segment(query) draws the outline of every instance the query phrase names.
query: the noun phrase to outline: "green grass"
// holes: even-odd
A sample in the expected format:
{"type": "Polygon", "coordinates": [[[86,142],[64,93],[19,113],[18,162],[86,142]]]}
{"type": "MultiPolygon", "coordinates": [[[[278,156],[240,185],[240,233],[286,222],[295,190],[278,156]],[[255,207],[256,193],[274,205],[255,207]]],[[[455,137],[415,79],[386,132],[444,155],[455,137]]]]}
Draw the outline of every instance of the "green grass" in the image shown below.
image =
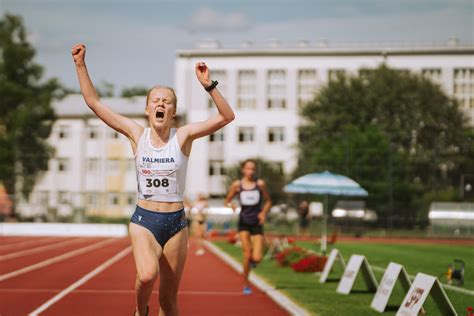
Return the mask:
{"type": "MultiPolygon", "coordinates": [[[[317,315],[380,315],[379,313],[371,309],[370,306],[374,293],[368,293],[360,275],[358,276],[351,295],[342,295],[335,292],[339,281],[331,281],[324,284],[319,284],[319,276],[312,273],[296,273],[290,268],[279,267],[274,260],[264,260],[254,271],[308,310],[317,315]]],[[[455,258],[463,259],[466,263],[466,279],[464,288],[474,290],[474,278],[470,270],[474,265],[472,246],[437,245],[407,244],[402,245],[396,244],[337,243],[337,247],[341,252],[347,262],[351,254],[358,254],[365,255],[371,265],[385,268],[391,260],[404,265],[408,273],[412,275],[421,272],[436,276],[446,271],[448,265],[455,258]]],[[[474,297],[449,290],[445,291],[459,315],[465,315],[467,306],[474,306],[474,297]]],[[[385,315],[394,315],[405,294],[398,283],[391,296],[385,315]]],[[[215,244],[240,262],[241,258],[241,249],[225,242],[215,242],[215,244]]],[[[440,315],[430,296],[424,306],[429,315],[440,315]]],[[[308,242],[301,242],[297,245],[316,250],[320,247],[308,242]]],[[[330,274],[330,279],[336,279],[343,273],[337,268],[330,274]]],[[[383,272],[374,271],[377,281],[381,280],[383,272]]]]}

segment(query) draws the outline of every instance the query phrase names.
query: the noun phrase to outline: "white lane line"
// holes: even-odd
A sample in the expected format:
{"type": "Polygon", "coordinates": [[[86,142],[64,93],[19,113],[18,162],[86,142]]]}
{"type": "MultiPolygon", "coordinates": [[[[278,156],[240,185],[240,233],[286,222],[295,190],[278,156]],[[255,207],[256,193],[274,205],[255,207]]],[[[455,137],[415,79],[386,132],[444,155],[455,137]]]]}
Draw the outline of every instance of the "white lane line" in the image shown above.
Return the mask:
{"type": "Polygon", "coordinates": [[[117,239],[113,238],[109,238],[100,242],[78,249],[43,261],[12,272],[6,274],[0,275],[0,282],[37,269],[41,268],[60,261],[73,257],[77,255],[82,254],[95,249],[116,241],[117,239]]]}
{"type": "MultiPolygon", "coordinates": [[[[440,282],[443,287],[443,288],[460,293],[472,296],[474,296],[474,291],[458,287],[440,282]]],[[[373,266],[371,266],[373,270],[384,273],[385,271],[385,269],[381,267],[375,266],[371,265],[373,266]]],[[[409,274],[409,276],[413,281],[415,278],[415,276],[409,274]]]]}
{"type": "Polygon", "coordinates": [[[61,247],[68,244],[73,244],[85,240],[85,238],[76,238],[68,240],[52,244],[38,247],[37,248],[29,249],[13,253],[11,253],[7,255],[0,256],[0,261],[3,261],[15,258],[32,254],[46,250],[61,247]]]}
{"type": "Polygon", "coordinates": [[[52,239],[56,239],[57,238],[48,237],[44,237],[42,238],[36,238],[32,240],[15,242],[6,244],[0,246],[0,250],[2,250],[20,246],[28,245],[32,244],[43,243],[48,240],[52,239]]]}
{"type": "MultiPolygon", "coordinates": [[[[185,290],[183,291],[178,291],[178,295],[185,295],[208,296],[241,296],[244,294],[240,291],[199,291],[185,290]]],[[[102,289],[98,290],[90,289],[78,289],[74,291],[75,296],[77,294],[125,294],[129,295],[131,294],[135,294],[135,290],[122,290],[102,289]]],[[[0,289],[0,293],[58,293],[62,291],[62,289],[0,289]]],[[[156,294],[160,293],[156,289],[151,293],[156,294]]],[[[260,294],[263,296],[266,294],[260,294]]]]}
{"type": "Polygon", "coordinates": [[[132,249],[132,246],[129,246],[114,256],[80,279],[62,291],[39,307],[28,315],[31,316],[36,316],[40,313],[44,311],[70,293],[106,269],[110,266],[124,257],[130,253],[132,249]]]}
{"type": "MultiPolygon", "coordinates": [[[[305,316],[309,316],[311,314],[295,302],[283,293],[278,290],[272,285],[265,281],[265,280],[254,273],[251,273],[249,277],[249,281],[263,292],[271,299],[291,315],[305,316]]],[[[205,239],[204,243],[208,250],[209,250],[230,266],[235,270],[240,273],[242,273],[242,266],[239,262],[219,248],[210,242],[205,239]]]]}

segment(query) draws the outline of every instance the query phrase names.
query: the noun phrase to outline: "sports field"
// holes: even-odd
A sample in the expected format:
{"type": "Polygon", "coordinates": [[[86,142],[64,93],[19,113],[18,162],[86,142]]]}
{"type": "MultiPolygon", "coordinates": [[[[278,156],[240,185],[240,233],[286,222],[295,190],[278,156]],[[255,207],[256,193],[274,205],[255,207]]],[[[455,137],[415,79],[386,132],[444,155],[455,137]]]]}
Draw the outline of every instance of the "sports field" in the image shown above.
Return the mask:
{"type": "MultiPolygon", "coordinates": [[[[387,265],[391,261],[404,265],[408,273],[413,276],[420,272],[439,277],[441,282],[445,282],[446,278],[442,274],[446,272],[448,266],[455,259],[465,260],[466,268],[465,286],[461,287],[463,293],[448,288],[444,288],[449,298],[459,315],[465,315],[467,307],[474,306],[474,244],[444,243],[417,243],[409,240],[397,242],[363,242],[355,240],[339,242],[335,246],[342,253],[346,263],[352,254],[365,255],[370,265],[374,267],[374,274],[379,282],[387,265]]],[[[336,293],[338,279],[343,272],[336,268],[330,275],[331,281],[324,284],[319,284],[319,275],[312,273],[296,273],[290,268],[278,267],[274,260],[264,260],[254,272],[262,277],[292,298],[309,311],[317,315],[380,315],[379,313],[371,309],[370,306],[374,293],[368,293],[360,275],[357,279],[353,291],[350,295],[343,295],[336,293]]],[[[385,315],[394,315],[404,296],[401,286],[397,284],[389,302],[385,315]]],[[[241,257],[241,249],[223,241],[216,241],[215,244],[239,261],[241,257]]],[[[430,297],[424,307],[429,315],[439,315],[439,312],[430,297]]],[[[297,241],[296,245],[317,251],[319,247],[316,242],[304,241],[297,241]]]]}

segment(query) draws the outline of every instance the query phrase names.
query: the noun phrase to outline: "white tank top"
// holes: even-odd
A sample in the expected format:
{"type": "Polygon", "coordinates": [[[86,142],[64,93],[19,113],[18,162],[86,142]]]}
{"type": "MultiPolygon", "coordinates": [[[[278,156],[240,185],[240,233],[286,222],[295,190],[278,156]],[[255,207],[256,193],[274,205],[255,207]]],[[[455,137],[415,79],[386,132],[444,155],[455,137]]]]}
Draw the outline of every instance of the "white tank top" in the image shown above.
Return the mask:
{"type": "Polygon", "coordinates": [[[138,192],[138,199],[151,201],[172,202],[179,202],[183,201],[187,168],[188,157],[183,154],[178,142],[177,129],[171,128],[169,139],[167,143],[164,147],[160,148],[153,147],[150,140],[150,128],[146,128],[140,137],[135,157],[135,161],[137,174],[138,192]]]}

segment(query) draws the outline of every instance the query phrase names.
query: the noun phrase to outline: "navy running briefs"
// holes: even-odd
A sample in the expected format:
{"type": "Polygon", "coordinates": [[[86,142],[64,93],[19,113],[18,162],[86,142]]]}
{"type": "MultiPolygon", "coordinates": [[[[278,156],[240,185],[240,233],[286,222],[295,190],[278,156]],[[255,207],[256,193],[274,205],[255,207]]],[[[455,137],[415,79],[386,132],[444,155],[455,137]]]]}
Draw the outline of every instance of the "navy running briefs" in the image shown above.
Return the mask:
{"type": "Polygon", "coordinates": [[[187,222],[185,213],[183,209],[171,212],[157,212],[144,209],[137,205],[134,213],[131,218],[131,222],[144,227],[150,231],[162,248],[165,246],[166,242],[181,230],[187,227],[187,222]]]}

